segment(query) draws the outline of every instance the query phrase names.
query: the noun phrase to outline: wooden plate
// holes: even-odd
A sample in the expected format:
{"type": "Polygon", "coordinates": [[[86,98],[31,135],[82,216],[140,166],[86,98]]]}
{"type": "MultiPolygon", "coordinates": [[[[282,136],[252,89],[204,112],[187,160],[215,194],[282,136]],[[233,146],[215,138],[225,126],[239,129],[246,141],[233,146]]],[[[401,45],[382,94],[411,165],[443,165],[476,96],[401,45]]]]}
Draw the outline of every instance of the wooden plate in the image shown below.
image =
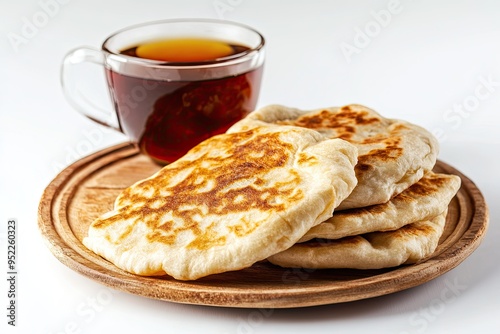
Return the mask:
{"type": "Polygon", "coordinates": [[[244,270],[214,275],[194,281],[178,281],[168,276],[156,277],[144,277],[133,275],[121,270],[84,247],[81,241],[86,234],[89,225],[95,218],[111,209],[115,198],[125,187],[156,172],[160,167],[138,152],[134,145],[122,144],[96,153],[76,162],[61,172],[47,187],[41,199],[39,210],[39,228],[51,251],[66,266],[109,287],[139,295],[162,300],[182,303],[234,307],[269,308],[289,308],[346,302],[388,294],[416,286],[435,278],[457,266],[479,246],[488,224],[488,210],[482,195],[474,183],[456,169],[440,161],[436,165],[435,171],[459,175],[462,180],[462,187],[450,204],[445,231],[435,253],[429,258],[417,264],[381,270],[325,270],[283,269],[264,261],[244,270]]]}

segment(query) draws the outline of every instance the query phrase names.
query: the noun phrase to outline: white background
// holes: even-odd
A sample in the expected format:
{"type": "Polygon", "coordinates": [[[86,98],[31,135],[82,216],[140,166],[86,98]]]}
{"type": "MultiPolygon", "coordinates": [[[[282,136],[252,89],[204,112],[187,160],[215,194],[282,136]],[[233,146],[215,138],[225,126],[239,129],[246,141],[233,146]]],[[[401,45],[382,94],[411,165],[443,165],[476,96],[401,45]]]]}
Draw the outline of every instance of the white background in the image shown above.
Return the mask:
{"type": "Polygon", "coordinates": [[[499,208],[500,188],[500,134],[500,2],[496,1],[347,1],[191,0],[183,1],[71,0],[0,0],[0,165],[1,277],[6,276],[6,225],[9,218],[18,220],[18,279],[17,320],[15,329],[7,325],[7,278],[0,279],[0,332],[5,333],[143,333],[150,331],[169,333],[465,333],[494,333],[500,328],[499,208]],[[203,307],[161,302],[110,290],[66,268],[48,251],[37,229],[37,206],[43,190],[59,171],[80,157],[126,140],[121,134],[104,130],[72,109],[61,93],[59,74],[62,58],[69,50],[81,45],[98,47],[110,33],[133,24],[154,20],[181,17],[223,18],[248,24],[260,30],[267,38],[267,59],[259,106],[276,103],[307,109],[358,103],[371,107],[388,117],[402,118],[426,127],[437,134],[441,143],[439,158],[457,168],[474,181],[483,193],[490,207],[490,228],[481,246],[458,267],[431,282],[403,292],[359,302],[291,310],[256,310],[203,307]]]}

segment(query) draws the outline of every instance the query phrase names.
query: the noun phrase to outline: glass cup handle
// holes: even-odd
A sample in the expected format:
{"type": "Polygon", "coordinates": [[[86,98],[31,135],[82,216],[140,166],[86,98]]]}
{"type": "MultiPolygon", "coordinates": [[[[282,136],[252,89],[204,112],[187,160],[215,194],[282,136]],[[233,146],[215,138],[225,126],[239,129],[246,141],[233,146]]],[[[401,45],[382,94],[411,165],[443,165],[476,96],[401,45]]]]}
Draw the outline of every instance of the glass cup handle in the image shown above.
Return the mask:
{"type": "Polygon", "coordinates": [[[85,84],[89,85],[89,82],[85,82],[78,71],[86,63],[91,63],[96,64],[100,67],[104,68],[105,64],[105,56],[103,52],[96,49],[85,47],[81,47],[69,52],[64,58],[61,70],[61,83],[64,95],[70,104],[79,112],[88,118],[99,124],[106,126],[123,133],[118,121],[115,110],[107,110],[94,103],[92,98],[86,94],[85,84]]]}

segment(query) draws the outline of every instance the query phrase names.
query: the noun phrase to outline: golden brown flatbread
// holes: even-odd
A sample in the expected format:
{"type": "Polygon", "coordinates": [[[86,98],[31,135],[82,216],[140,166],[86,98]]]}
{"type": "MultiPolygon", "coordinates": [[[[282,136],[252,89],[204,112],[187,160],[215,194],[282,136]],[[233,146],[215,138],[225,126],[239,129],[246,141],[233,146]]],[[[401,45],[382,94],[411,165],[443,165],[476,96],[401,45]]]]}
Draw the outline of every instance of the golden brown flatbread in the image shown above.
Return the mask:
{"type": "Polygon", "coordinates": [[[358,149],[342,139],[328,139],[311,129],[289,126],[254,127],[247,131],[216,136],[204,141],[175,162],[162,168],[158,173],[129,187],[116,199],[114,209],[93,222],[83,243],[91,250],[128,272],[141,275],[169,275],[181,280],[191,280],[212,274],[241,269],[290,247],[313,226],[330,218],[335,207],[348,196],[357,182],[354,171],[358,149]]]}
{"type": "Polygon", "coordinates": [[[433,169],[436,162],[439,147],[436,139],[430,132],[419,126],[405,121],[385,118],[373,110],[364,106],[352,104],[340,107],[323,108],[309,111],[278,105],[272,105],[264,107],[253,112],[229,129],[228,132],[237,132],[257,126],[276,124],[297,126],[314,129],[327,138],[340,138],[348,141],[358,148],[358,162],[355,168],[358,184],[349,197],[340,204],[337,210],[364,207],[371,205],[384,203],[416,182],[427,172],[433,169]]]}
{"type": "Polygon", "coordinates": [[[284,251],[270,257],[269,261],[276,265],[289,268],[329,269],[338,268],[365,269],[376,269],[393,267],[405,264],[411,264],[427,258],[435,251],[445,226],[447,210],[433,218],[406,225],[394,231],[380,232],[375,232],[362,235],[347,237],[338,240],[316,239],[303,243],[299,243],[284,251]]]}
{"type": "Polygon", "coordinates": [[[298,242],[302,242],[316,238],[329,239],[339,239],[345,237],[379,231],[395,230],[410,223],[431,218],[446,210],[450,202],[460,188],[461,180],[459,176],[430,172],[420,180],[386,203],[360,208],[339,211],[334,213],[331,218],[308,231],[298,242]]]}

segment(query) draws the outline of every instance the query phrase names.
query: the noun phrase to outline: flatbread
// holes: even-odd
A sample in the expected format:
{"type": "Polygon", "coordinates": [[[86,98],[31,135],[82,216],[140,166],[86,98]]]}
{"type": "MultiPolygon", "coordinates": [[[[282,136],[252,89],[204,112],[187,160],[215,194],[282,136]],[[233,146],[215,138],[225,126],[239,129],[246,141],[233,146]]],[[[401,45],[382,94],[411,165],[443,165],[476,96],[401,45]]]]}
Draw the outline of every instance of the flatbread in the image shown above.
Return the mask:
{"type": "Polygon", "coordinates": [[[334,240],[316,239],[303,243],[296,244],[289,249],[269,257],[270,262],[276,265],[288,268],[330,269],[337,268],[366,269],[377,269],[393,267],[405,264],[411,264],[426,259],[435,251],[445,226],[447,210],[433,218],[406,225],[395,231],[377,232],[334,240]]]}
{"type": "Polygon", "coordinates": [[[330,239],[335,239],[378,231],[384,231],[395,230],[410,223],[431,218],[446,210],[450,202],[460,188],[461,180],[459,176],[429,172],[420,180],[386,203],[366,207],[335,212],[331,218],[308,231],[298,242],[304,242],[315,238],[330,239]]]}
{"type": "Polygon", "coordinates": [[[236,132],[266,124],[294,125],[313,129],[320,132],[327,138],[341,138],[355,145],[358,149],[358,163],[355,168],[358,184],[349,197],[340,204],[337,210],[364,207],[371,205],[384,203],[416,182],[435,166],[439,148],[437,139],[427,130],[419,126],[405,121],[385,118],[373,110],[360,105],[352,104],[340,107],[323,108],[309,111],[278,105],[266,106],[251,113],[245,118],[231,127],[227,132],[236,132]]]}
{"type": "Polygon", "coordinates": [[[267,126],[253,128],[247,131],[216,136],[201,143],[176,162],[166,166],[152,176],[129,187],[116,199],[114,209],[93,222],[83,242],[86,247],[128,272],[140,275],[169,275],[180,280],[191,280],[212,274],[242,269],[292,246],[313,226],[331,217],[335,207],[351,192],[357,182],[354,171],[358,150],[352,145],[340,139],[327,140],[316,131],[293,126],[267,126]]]}

